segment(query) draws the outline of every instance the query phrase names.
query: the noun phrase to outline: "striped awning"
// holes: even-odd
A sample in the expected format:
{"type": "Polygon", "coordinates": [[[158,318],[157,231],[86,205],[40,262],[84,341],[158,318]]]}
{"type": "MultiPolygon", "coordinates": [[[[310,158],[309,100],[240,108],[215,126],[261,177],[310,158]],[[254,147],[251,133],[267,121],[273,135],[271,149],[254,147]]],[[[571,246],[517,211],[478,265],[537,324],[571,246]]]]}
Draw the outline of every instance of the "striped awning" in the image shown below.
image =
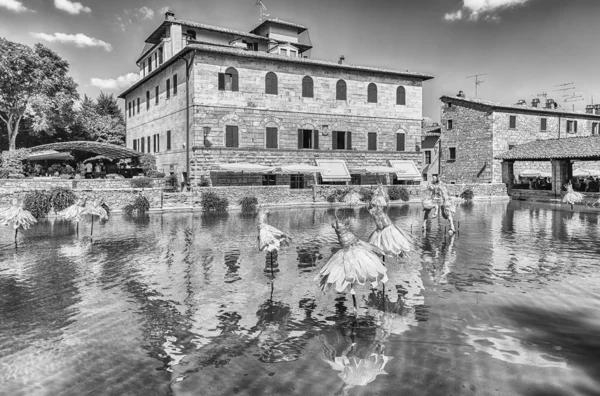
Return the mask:
{"type": "Polygon", "coordinates": [[[402,171],[396,173],[398,180],[415,181],[421,181],[422,179],[421,173],[416,165],[414,161],[408,160],[388,160],[390,166],[394,168],[401,169],[402,171]]]}
{"type": "Polygon", "coordinates": [[[351,180],[351,176],[344,160],[339,160],[316,159],[317,165],[324,168],[328,168],[327,171],[321,172],[322,180],[324,182],[332,182],[349,181],[351,180]]]}

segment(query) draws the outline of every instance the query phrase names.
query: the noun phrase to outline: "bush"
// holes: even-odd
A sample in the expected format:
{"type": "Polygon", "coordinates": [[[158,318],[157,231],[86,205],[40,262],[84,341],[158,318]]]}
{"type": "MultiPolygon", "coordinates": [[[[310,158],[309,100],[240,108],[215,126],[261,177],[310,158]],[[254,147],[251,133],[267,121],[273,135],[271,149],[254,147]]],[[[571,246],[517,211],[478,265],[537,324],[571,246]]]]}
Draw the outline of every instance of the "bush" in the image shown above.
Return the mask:
{"type": "Polygon", "coordinates": [[[23,208],[28,211],[36,218],[42,218],[47,216],[51,209],[51,195],[49,191],[43,190],[38,190],[36,191],[32,191],[27,193],[24,198],[23,208]]]}
{"type": "Polygon", "coordinates": [[[155,170],[153,170],[148,172],[147,176],[151,178],[164,178],[165,176],[166,175],[162,172],[159,172],[155,170]]]}
{"type": "Polygon", "coordinates": [[[364,187],[359,190],[359,194],[360,194],[362,198],[360,199],[364,202],[370,202],[372,199],[374,195],[374,189],[364,187]]]}
{"type": "Polygon", "coordinates": [[[239,202],[240,206],[241,204],[242,212],[248,213],[253,212],[255,211],[258,204],[258,200],[256,197],[252,196],[253,197],[245,197],[240,200],[239,202]]]}
{"type": "Polygon", "coordinates": [[[51,205],[55,213],[67,208],[75,203],[76,197],[72,190],[68,188],[60,187],[55,187],[50,190],[51,201],[51,205]]]}
{"type": "Polygon", "coordinates": [[[65,165],[61,170],[61,174],[73,175],[75,172],[74,168],[69,165],[65,165]]]}
{"type": "Polygon", "coordinates": [[[201,201],[203,211],[226,212],[229,205],[229,200],[225,197],[219,197],[215,192],[210,191],[202,194],[201,201]]]}
{"type": "Polygon", "coordinates": [[[150,206],[148,199],[144,196],[140,194],[140,195],[136,196],[134,200],[130,204],[126,205],[123,209],[126,214],[130,216],[135,215],[133,214],[141,215],[145,214],[149,210],[150,206]]]}
{"type": "Polygon", "coordinates": [[[9,179],[23,179],[26,177],[23,174],[19,173],[10,173],[8,176],[9,179]]]}
{"type": "Polygon", "coordinates": [[[396,186],[392,186],[388,188],[388,193],[390,197],[390,200],[396,200],[409,201],[410,199],[410,195],[408,191],[404,187],[396,186]]]}
{"type": "Polygon", "coordinates": [[[327,202],[343,202],[343,200],[346,195],[350,190],[348,189],[340,189],[338,188],[330,193],[326,198],[327,202]]]}
{"type": "Polygon", "coordinates": [[[157,170],[156,165],[156,157],[150,154],[145,154],[140,157],[140,167],[143,169],[144,175],[148,175],[151,171],[155,171],[157,170]]]}
{"type": "Polygon", "coordinates": [[[133,188],[152,188],[153,186],[153,180],[147,177],[140,177],[142,178],[137,178],[131,179],[130,183],[133,188]]]}
{"type": "Polygon", "coordinates": [[[72,178],[72,176],[68,174],[64,173],[60,175],[59,178],[62,179],[67,179],[67,180],[72,178]]]}
{"type": "Polygon", "coordinates": [[[474,197],[474,193],[472,189],[466,189],[460,194],[460,198],[464,199],[466,202],[470,202],[472,201],[474,197]]]}
{"type": "Polygon", "coordinates": [[[9,173],[20,174],[24,173],[23,161],[29,157],[31,153],[30,149],[23,148],[12,151],[5,151],[1,153],[0,158],[1,165],[3,169],[8,169],[9,173]]]}
{"type": "Polygon", "coordinates": [[[0,179],[5,179],[9,177],[10,171],[9,169],[4,168],[0,168],[0,179]]]}

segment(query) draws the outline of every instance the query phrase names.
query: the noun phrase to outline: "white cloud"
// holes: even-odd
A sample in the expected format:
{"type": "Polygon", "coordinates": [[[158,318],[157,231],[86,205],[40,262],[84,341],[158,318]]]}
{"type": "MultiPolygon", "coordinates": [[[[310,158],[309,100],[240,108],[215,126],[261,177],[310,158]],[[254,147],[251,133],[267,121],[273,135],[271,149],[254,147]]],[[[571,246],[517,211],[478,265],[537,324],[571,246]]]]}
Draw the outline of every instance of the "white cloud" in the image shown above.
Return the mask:
{"type": "Polygon", "coordinates": [[[91,37],[85,35],[81,33],[74,34],[56,33],[52,34],[31,32],[29,34],[35,38],[53,43],[56,42],[68,44],[73,44],[77,47],[81,48],[88,47],[98,47],[102,48],[107,51],[112,51],[112,45],[108,43],[98,39],[91,37]]]}
{"type": "Polygon", "coordinates": [[[136,10],[138,15],[139,15],[142,20],[149,20],[153,19],[155,14],[153,10],[149,8],[144,6],[136,10]]]}
{"type": "Polygon", "coordinates": [[[70,14],[75,15],[79,14],[83,12],[86,13],[90,13],[91,9],[78,2],[73,2],[69,0],[54,0],[54,4],[56,8],[66,12],[70,14]]]}
{"type": "Polygon", "coordinates": [[[17,0],[0,0],[0,7],[2,7],[14,12],[19,13],[29,11],[32,11],[23,5],[23,3],[17,0]]]}
{"type": "Polygon", "coordinates": [[[462,18],[462,10],[459,9],[459,10],[453,13],[446,13],[444,17],[445,20],[448,21],[454,21],[461,20],[462,18]]]}
{"type": "Polygon", "coordinates": [[[503,10],[514,7],[521,6],[532,0],[463,0],[463,4],[462,8],[455,12],[445,14],[444,19],[448,21],[453,21],[460,20],[464,16],[462,10],[465,10],[469,20],[474,21],[481,19],[488,21],[499,22],[501,18],[496,14],[503,10]]]}
{"type": "Polygon", "coordinates": [[[170,11],[170,7],[166,6],[161,8],[160,8],[159,12],[162,16],[163,15],[168,11],[170,11]]]}
{"type": "Polygon", "coordinates": [[[115,90],[129,87],[138,81],[140,77],[139,74],[133,73],[129,73],[118,77],[114,79],[109,79],[91,78],[91,85],[105,90],[115,90]]]}

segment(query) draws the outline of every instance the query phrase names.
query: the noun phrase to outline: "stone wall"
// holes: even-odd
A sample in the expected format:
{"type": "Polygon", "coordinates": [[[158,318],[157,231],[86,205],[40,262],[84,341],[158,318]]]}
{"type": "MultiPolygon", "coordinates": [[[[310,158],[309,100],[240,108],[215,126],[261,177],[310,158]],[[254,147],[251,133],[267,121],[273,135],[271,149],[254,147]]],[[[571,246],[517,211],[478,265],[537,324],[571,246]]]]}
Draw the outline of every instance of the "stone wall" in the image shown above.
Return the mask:
{"type": "MultiPolygon", "coordinates": [[[[61,187],[79,190],[128,189],[132,188],[131,183],[131,179],[66,179],[55,178],[49,179],[34,179],[0,179],[0,193],[27,191],[36,190],[47,190],[56,187],[61,187]]],[[[154,188],[163,188],[167,187],[167,183],[165,179],[152,179],[154,188]]]]}
{"type": "Polygon", "coordinates": [[[442,124],[442,134],[441,151],[439,159],[441,163],[441,174],[445,182],[463,183],[467,182],[486,183],[492,181],[492,116],[484,111],[482,107],[477,105],[461,106],[444,104],[441,120],[442,124]],[[456,150],[456,159],[451,161],[449,153],[453,146],[456,150]],[[453,128],[448,130],[448,120],[452,120],[453,128]]]}

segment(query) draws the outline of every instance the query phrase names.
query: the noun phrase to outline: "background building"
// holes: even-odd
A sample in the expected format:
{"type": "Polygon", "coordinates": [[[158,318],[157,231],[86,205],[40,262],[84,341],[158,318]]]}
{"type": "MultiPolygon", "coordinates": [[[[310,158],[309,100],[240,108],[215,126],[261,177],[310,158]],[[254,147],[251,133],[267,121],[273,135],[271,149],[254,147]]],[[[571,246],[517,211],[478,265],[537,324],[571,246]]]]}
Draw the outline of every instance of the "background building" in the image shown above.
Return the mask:
{"type": "Polygon", "coordinates": [[[296,24],[278,20],[266,20],[250,33],[241,32],[177,19],[168,11],[165,21],[147,38],[147,45],[137,62],[142,79],[119,96],[127,102],[127,147],[156,155],[159,169],[189,171],[192,178],[209,175],[212,164],[226,162],[247,162],[271,165],[294,163],[314,164],[315,159],[343,159],[349,167],[369,165],[388,165],[390,160],[412,160],[420,166],[421,156],[422,82],[432,78],[426,74],[350,65],[341,57],[339,63],[309,59],[306,55],[311,46],[300,38],[307,28],[296,24]]]}
{"type": "Polygon", "coordinates": [[[440,139],[441,135],[441,126],[437,123],[433,123],[432,125],[424,126],[422,129],[422,142],[421,149],[423,154],[422,163],[422,177],[424,181],[431,181],[433,176],[438,176],[441,172],[441,164],[439,160],[441,148],[441,143],[440,139]]]}
{"type": "MultiPolygon", "coordinates": [[[[443,103],[441,120],[442,124],[441,145],[441,173],[446,181],[460,183],[465,182],[502,183],[502,172],[501,161],[494,158],[515,146],[541,139],[559,139],[594,135],[598,135],[600,122],[600,105],[588,106],[586,113],[573,112],[562,109],[550,98],[543,104],[536,99],[529,105],[522,99],[517,105],[507,105],[478,99],[466,98],[461,92],[458,96],[444,96],[440,98],[443,103]]],[[[515,164],[514,174],[530,169],[538,170],[551,172],[550,162],[535,162],[521,161],[515,164]]]]}

